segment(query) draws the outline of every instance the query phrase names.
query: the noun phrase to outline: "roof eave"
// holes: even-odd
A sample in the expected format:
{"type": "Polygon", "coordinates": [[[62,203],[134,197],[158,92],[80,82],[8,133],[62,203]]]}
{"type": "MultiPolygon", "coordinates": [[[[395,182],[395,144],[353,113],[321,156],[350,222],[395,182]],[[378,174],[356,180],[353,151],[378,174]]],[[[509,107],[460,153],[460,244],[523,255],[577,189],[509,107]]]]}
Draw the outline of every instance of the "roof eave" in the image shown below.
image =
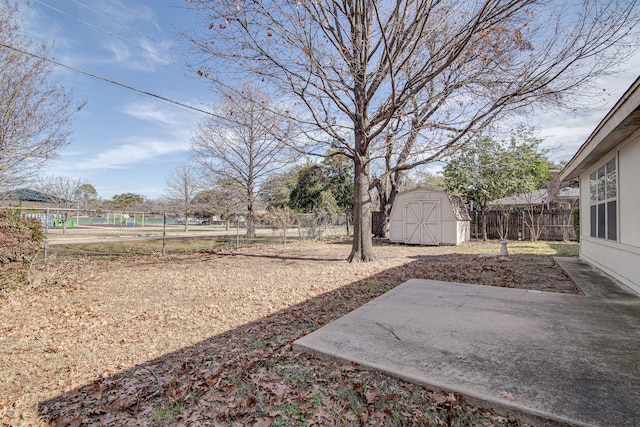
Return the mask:
{"type": "Polygon", "coordinates": [[[598,125],[578,151],[562,170],[559,177],[562,181],[578,177],[629,136],[640,127],[640,77],[638,77],[598,125]]]}

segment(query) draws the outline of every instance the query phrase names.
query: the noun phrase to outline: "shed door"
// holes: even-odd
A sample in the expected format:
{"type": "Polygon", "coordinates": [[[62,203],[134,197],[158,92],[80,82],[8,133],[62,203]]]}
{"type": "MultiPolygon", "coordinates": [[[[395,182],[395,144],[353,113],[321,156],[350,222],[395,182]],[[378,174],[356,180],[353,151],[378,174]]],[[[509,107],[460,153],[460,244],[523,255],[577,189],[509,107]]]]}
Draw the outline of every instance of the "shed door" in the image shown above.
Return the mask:
{"type": "Polygon", "coordinates": [[[404,215],[405,223],[405,243],[411,244],[434,245],[439,245],[440,228],[439,213],[439,201],[411,201],[405,203],[404,215]]]}

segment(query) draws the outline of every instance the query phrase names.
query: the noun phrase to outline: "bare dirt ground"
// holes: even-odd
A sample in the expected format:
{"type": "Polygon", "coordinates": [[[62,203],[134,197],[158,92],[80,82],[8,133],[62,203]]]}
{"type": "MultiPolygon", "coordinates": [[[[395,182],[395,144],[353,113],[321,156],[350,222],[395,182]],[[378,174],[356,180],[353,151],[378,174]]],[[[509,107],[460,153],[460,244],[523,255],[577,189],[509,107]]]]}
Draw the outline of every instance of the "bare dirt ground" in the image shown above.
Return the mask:
{"type": "Polygon", "coordinates": [[[461,397],[432,391],[353,366],[338,365],[293,352],[291,342],[358,307],[412,277],[551,291],[578,293],[574,285],[553,262],[551,255],[574,254],[576,244],[514,242],[510,247],[510,259],[480,256],[499,253],[499,243],[471,242],[458,247],[417,247],[386,245],[376,246],[377,262],[362,264],[345,263],[351,246],[344,243],[303,242],[284,246],[244,249],[237,252],[75,261],[50,266],[46,274],[36,275],[34,285],[0,294],[0,426],[160,425],[503,425],[521,425],[487,410],[468,406],[461,397]]]}

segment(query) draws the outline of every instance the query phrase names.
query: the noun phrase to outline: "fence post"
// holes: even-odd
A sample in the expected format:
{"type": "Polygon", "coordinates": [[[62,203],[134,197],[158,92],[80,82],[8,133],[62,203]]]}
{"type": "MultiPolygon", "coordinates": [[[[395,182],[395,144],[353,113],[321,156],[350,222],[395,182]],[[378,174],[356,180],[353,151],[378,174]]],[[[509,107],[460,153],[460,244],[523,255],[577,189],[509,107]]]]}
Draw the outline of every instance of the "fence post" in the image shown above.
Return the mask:
{"type": "Polygon", "coordinates": [[[49,208],[46,209],[45,218],[45,235],[44,256],[44,262],[46,263],[47,259],[48,245],[48,241],[49,235],[48,237],[49,231],[49,208]]]}
{"type": "Polygon", "coordinates": [[[350,235],[349,224],[349,215],[345,213],[345,217],[346,231],[346,236],[348,237],[350,235]]]}
{"type": "Polygon", "coordinates": [[[240,249],[239,248],[239,215],[237,215],[236,218],[237,227],[236,228],[236,250],[240,249]]]}
{"type": "Polygon", "coordinates": [[[162,254],[163,256],[166,255],[166,226],[167,222],[166,213],[163,213],[163,230],[162,249],[162,254]]]}

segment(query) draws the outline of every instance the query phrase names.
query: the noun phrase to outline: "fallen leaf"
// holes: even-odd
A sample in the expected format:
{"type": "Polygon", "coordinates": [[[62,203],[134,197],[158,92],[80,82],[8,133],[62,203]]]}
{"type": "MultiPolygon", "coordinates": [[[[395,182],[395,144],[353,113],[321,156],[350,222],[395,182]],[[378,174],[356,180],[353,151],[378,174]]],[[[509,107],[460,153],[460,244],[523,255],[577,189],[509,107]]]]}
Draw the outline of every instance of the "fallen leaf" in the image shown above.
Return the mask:
{"type": "Polygon", "coordinates": [[[82,418],[80,417],[76,417],[70,418],[67,416],[65,416],[58,419],[55,424],[58,427],[80,427],[82,424],[82,418]]]}
{"type": "Polygon", "coordinates": [[[269,427],[273,424],[274,418],[270,416],[261,418],[255,420],[254,426],[259,427],[269,427]]]}
{"type": "Polygon", "coordinates": [[[514,401],[517,400],[517,397],[511,393],[506,391],[501,391],[497,394],[501,397],[505,399],[510,401],[514,401]]]}
{"type": "MultiPolygon", "coordinates": [[[[367,404],[373,404],[375,401],[377,397],[377,393],[376,395],[375,391],[368,391],[363,393],[365,400],[367,404]]],[[[366,422],[366,419],[365,421],[362,422],[366,422]]]]}

